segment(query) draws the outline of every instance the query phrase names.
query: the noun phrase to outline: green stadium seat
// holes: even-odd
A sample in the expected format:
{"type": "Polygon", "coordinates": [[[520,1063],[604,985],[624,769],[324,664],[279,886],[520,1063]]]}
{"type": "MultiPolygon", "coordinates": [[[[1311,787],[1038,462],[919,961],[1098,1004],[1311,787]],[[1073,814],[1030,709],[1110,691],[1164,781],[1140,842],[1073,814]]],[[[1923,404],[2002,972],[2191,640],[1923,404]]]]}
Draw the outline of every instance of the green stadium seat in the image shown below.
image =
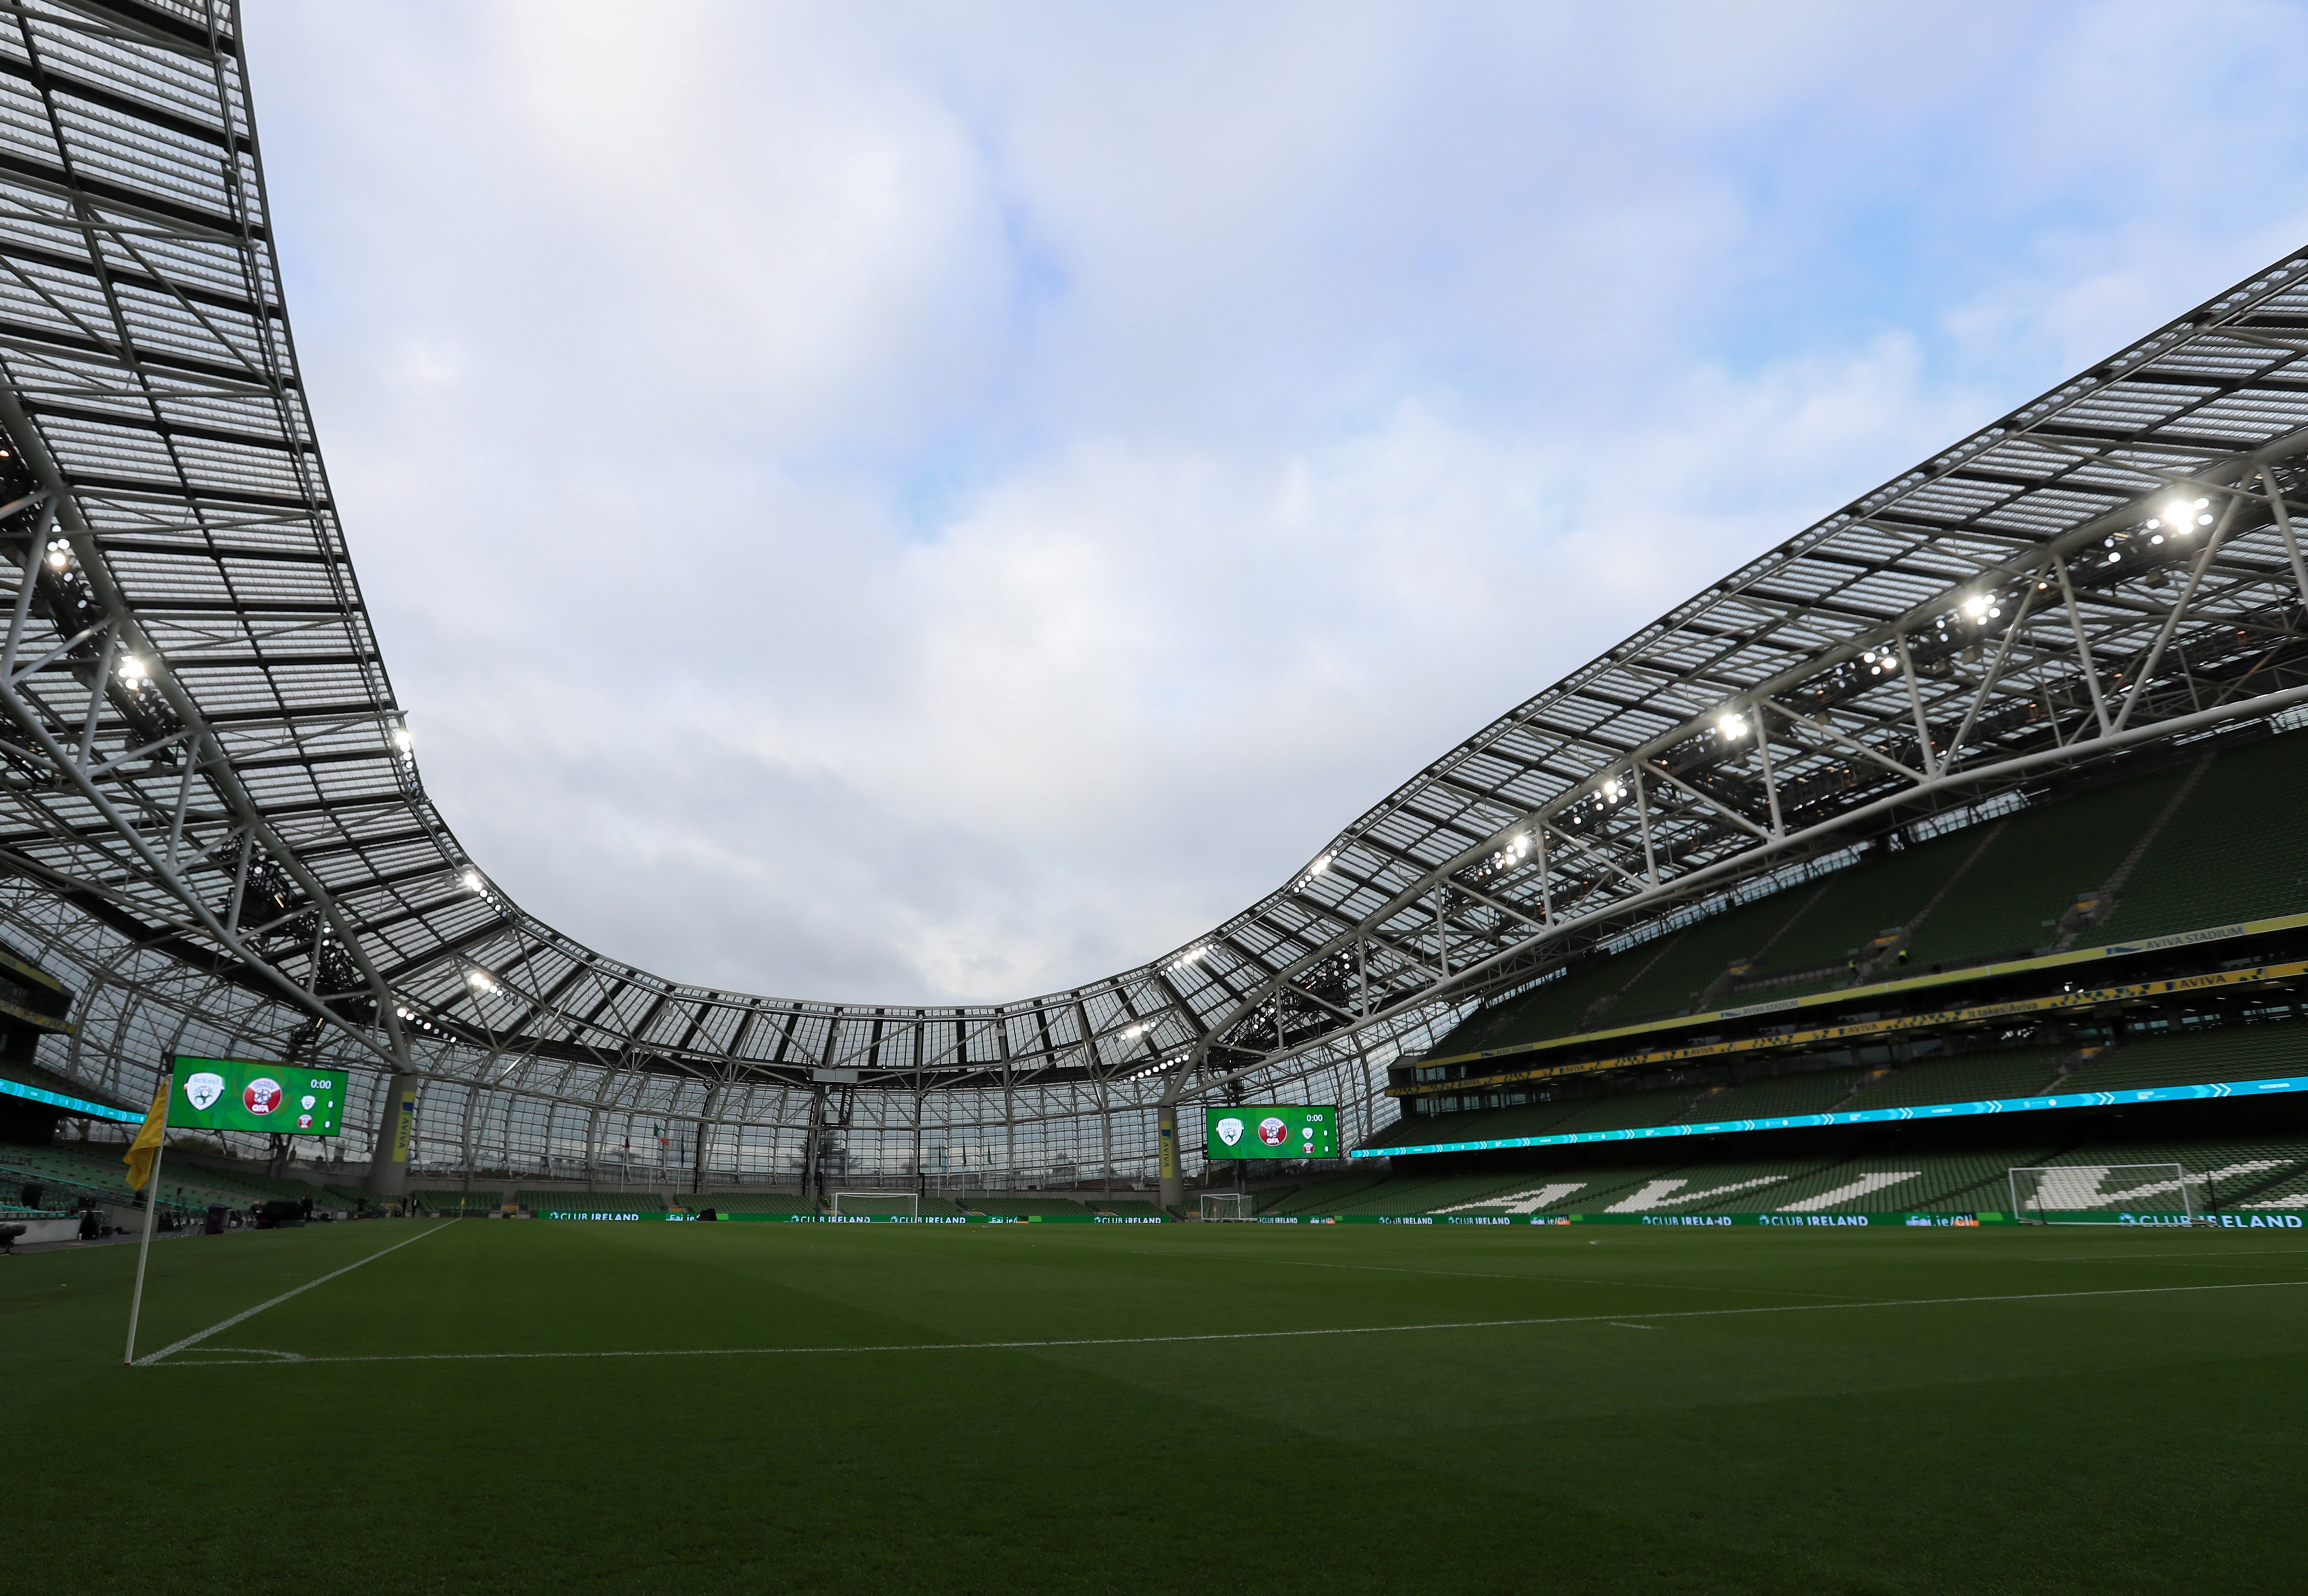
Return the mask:
{"type": "Polygon", "coordinates": [[[2247,1079],[2308,1073],[2308,1022],[2295,1021],[2157,1034],[2134,1034],[2100,1057],[2071,1073],[2057,1089],[2063,1093],[2120,1090],[2149,1086],[2247,1079]]]}
{"type": "Polygon", "coordinates": [[[1427,1051],[1437,1059],[1661,1020],[1698,1009],[1832,991],[1853,982],[1852,964],[1887,933],[1914,926],[1904,960],[1879,965],[1876,979],[2027,956],[2068,938],[2092,946],[2308,910],[2308,832],[2291,822],[2292,795],[2308,776],[2308,736],[2284,735],[2219,752],[2207,766],[2191,759],[1872,858],[1607,956],[1589,958],[1530,989],[1472,1013],[1427,1051]],[[2101,891],[2146,841],[2105,922],[2062,930],[2073,905],[2101,891]],[[1756,960],[1734,987],[1725,977],[1733,961],[1756,960]],[[2238,828],[2256,838],[2250,850],[2232,845],[2238,828]]]}
{"type": "Polygon", "coordinates": [[[700,1206],[712,1206],[719,1213],[804,1214],[818,1212],[818,1206],[813,1199],[790,1192],[737,1189],[708,1191],[697,1201],[700,1206]]]}
{"type": "Polygon", "coordinates": [[[991,1217],[1051,1216],[1077,1216],[1088,1214],[1089,1210],[1081,1202],[1052,1197],[1028,1197],[1011,1194],[967,1195],[958,1200],[967,1208],[991,1217]]]}
{"type": "Polygon", "coordinates": [[[495,1189],[472,1190],[448,1188],[412,1190],[409,1195],[426,1212],[436,1214],[497,1214],[501,1209],[504,1194],[495,1189]]]}
{"type": "Polygon", "coordinates": [[[2308,834],[2297,822],[2298,794],[2308,777],[2308,737],[2289,734],[2218,753],[2172,820],[2147,851],[2120,894],[2113,916],[2090,936],[2093,942],[2111,942],[2308,911],[2308,834]],[[2239,837],[2252,839],[2249,846],[2236,845],[2239,837]]]}
{"type": "Polygon", "coordinates": [[[1920,1060],[1901,1066],[1871,1082],[1859,1085],[1838,1109],[1846,1111],[2017,1098],[2040,1094],[2074,1049],[2064,1047],[2027,1047],[2018,1049],[1920,1060]]]}

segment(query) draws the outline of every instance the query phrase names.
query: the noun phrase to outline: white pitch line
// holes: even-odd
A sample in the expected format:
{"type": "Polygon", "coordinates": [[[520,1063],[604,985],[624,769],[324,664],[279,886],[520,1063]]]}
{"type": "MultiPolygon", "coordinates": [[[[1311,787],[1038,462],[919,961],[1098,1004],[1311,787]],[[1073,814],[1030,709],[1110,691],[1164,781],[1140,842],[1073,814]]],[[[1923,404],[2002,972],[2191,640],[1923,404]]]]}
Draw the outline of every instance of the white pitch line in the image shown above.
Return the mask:
{"type": "MultiPolygon", "coordinates": [[[[435,1234],[438,1231],[430,1228],[260,1304],[135,1360],[135,1366],[152,1366],[175,1353],[192,1347],[211,1336],[377,1258],[435,1234]]],[[[264,1361],[268,1360],[236,1360],[244,1362],[264,1361]]]]}
{"type": "MultiPolygon", "coordinates": [[[[314,1356],[297,1359],[295,1368],[325,1364],[431,1361],[534,1360],[940,1352],[1193,1343],[1586,1324],[1625,1326],[1606,1313],[1588,1315],[1291,1330],[1141,1336],[844,1346],[819,1346],[575,1351],[515,1351],[314,1356]]],[[[2046,1300],[2308,1286],[2304,1280],[1844,1302],[1792,1304],[1709,1309],[1634,1311],[1629,1318],[1666,1319],[2046,1300]]],[[[258,1363],[287,1368],[272,1359],[241,1359],[168,1364],[164,1368],[202,1369],[258,1363]]]]}

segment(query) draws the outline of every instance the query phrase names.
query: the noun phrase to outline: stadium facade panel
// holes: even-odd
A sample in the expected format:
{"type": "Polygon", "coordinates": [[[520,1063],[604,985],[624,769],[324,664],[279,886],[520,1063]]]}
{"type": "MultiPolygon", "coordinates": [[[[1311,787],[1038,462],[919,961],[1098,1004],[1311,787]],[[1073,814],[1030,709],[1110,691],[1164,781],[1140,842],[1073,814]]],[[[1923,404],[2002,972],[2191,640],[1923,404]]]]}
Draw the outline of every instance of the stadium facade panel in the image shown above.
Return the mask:
{"type": "Polygon", "coordinates": [[[2308,580],[2291,508],[2308,490],[2308,255],[2282,261],[1804,529],[1453,746],[1324,844],[1275,891],[1187,945],[1083,987],[995,1005],[840,1004],[705,990],[608,959],[523,912],[467,854],[431,802],[363,600],[304,395],[280,282],[235,5],[26,0],[0,35],[0,601],[10,620],[0,654],[0,920],[19,951],[80,993],[73,1033],[41,1043],[43,1067],[96,1093],[133,1102],[171,1052],[295,1057],[355,1069],[348,1123],[375,1128],[414,1094],[418,1166],[779,1171],[831,1156],[923,1175],[935,1156],[1022,1183],[1100,1169],[1151,1176],[1176,1105],[1216,1092],[1369,1106],[1391,1064],[1540,968],[1839,849],[1873,827],[1968,813],[2050,773],[2285,712],[2308,696],[2301,628],[2308,580]]]}

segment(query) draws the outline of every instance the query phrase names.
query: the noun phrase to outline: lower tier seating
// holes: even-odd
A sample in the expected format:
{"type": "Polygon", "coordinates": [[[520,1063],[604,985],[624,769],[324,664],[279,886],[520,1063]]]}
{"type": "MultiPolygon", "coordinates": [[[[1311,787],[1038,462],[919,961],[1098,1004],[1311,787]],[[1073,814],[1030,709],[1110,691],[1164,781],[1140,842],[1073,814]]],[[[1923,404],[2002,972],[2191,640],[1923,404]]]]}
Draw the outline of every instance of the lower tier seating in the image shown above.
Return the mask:
{"type": "Polygon", "coordinates": [[[665,1198],[650,1193],[607,1192],[543,1188],[523,1188],[513,1194],[517,1206],[532,1213],[550,1211],[596,1213],[659,1213],[667,1211],[665,1198]]]}
{"type": "Polygon", "coordinates": [[[959,1199],[968,1209],[991,1216],[1008,1217],[1042,1215],[1079,1216],[1089,1212],[1081,1203],[1056,1197],[981,1195],[967,1195],[959,1199]]]}
{"type": "Polygon", "coordinates": [[[711,1206],[718,1212],[782,1214],[812,1213],[818,1211],[818,1205],[812,1199],[796,1193],[754,1190],[713,1190],[694,1200],[696,1207],[711,1206]]]}
{"type": "Polygon", "coordinates": [[[495,1214],[502,1208],[504,1194],[496,1189],[468,1190],[451,1188],[413,1190],[409,1196],[426,1212],[435,1214],[495,1214]]]}
{"type": "Polygon", "coordinates": [[[1622,1163],[1434,1177],[1408,1174],[1356,1183],[1326,1198],[1320,1185],[1305,1188],[1302,1213],[1448,1215],[1814,1214],[2009,1212],[2012,1168],[2041,1165],[2085,1169],[2175,1163],[2205,1181],[2214,1208],[2236,1211],[2308,1208],[2308,1137],[2213,1137],[2170,1144],[2101,1145],[2068,1149],[2006,1147],[1987,1151],[1917,1151],[1772,1161],[1631,1159],[1622,1163]]]}

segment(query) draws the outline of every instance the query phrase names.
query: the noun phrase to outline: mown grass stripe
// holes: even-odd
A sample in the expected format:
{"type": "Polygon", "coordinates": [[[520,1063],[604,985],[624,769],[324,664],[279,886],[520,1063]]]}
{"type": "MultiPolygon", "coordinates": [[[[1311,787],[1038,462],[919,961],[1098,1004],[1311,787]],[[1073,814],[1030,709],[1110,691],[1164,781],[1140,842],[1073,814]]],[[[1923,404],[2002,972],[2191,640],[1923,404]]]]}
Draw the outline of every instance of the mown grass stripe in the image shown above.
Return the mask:
{"type": "MultiPolygon", "coordinates": [[[[1731,1317],[2257,1290],[2308,1285],[2308,1281],[2273,1281],[1836,1302],[1821,1302],[1705,1309],[1667,1310],[1253,1332],[1207,1333],[1142,1336],[829,1346],[598,1351],[457,1352],[295,1356],[206,1360],[167,1365],[177,1368],[214,1368],[258,1363],[283,1367],[319,1364],[775,1356],[940,1352],[1198,1343],[1592,1324],[1620,1325],[1624,1321],[1731,1317]]],[[[142,1367],[297,1293],[292,1291],[142,1360],[142,1367]]]]}

